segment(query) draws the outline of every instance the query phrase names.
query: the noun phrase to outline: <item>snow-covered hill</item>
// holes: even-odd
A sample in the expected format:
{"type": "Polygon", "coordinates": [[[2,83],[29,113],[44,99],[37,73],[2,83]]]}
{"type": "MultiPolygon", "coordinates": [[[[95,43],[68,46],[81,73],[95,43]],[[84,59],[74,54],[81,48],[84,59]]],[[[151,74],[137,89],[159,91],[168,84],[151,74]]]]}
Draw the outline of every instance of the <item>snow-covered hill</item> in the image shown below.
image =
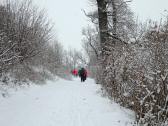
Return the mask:
{"type": "Polygon", "coordinates": [[[79,79],[77,78],[72,81],[68,81],[61,79],[54,81],[48,81],[46,85],[40,86],[34,86],[14,92],[9,97],[5,98],[0,97],[0,126],[132,126],[132,122],[134,121],[134,113],[121,107],[117,104],[112,102],[106,98],[101,96],[100,90],[100,86],[95,84],[92,79],[87,79],[86,83],[81,83],[79,79]]]}

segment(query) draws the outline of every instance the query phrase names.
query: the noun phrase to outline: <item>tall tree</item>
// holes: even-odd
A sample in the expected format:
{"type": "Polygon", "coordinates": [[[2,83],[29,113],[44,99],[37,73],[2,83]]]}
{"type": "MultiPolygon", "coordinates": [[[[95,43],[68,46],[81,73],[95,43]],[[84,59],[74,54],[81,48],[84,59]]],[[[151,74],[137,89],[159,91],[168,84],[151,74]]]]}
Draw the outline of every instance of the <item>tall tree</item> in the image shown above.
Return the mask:
{"type": "Polygon", "coordinates": [[[107,1],[105,0],[97,0],[98,14],[99,29],[100,39],[100,48],[101,52],[100,57],[102,58],[101,61],[101,68],[102,70],[101,75],[101,79],[100,79],[102,84],[104,84],[105,80],[106,72],[107,56],[107,52],[108,46],[107,47],[108,39],[108,23],[107,8],[106,9],[107,5],[107,1]]]}

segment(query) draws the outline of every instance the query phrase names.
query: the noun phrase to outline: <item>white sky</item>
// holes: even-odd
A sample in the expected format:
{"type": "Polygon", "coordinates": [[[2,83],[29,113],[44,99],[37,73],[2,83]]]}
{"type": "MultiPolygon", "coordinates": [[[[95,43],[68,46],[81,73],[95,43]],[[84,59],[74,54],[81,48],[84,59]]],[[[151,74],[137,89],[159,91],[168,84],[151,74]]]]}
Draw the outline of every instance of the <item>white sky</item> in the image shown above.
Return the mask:
{"type": "Polygon", "coordinates": [[[130,3],[131,7],[131,8],[136,14],[139,18],[139,19],[143,21],[147,19],[151,19],[155,20],[160,21],[160,18],[163,18],[163,14],[165,14],[167,13],[163,10],[168,10],[168,0],[133,0],[131,4],[130,3]]]}
{"type": "Polygon", "coordinates": [[[43,8],[45,8],[48,14],[50,19],[54,22],[56,31],[56,35],[58,39],[58,41],[62,43],[65,48],[66,49],[71,48],[75,48],[79,50],[82,49],[81,44],[82,32],[82,28],[88,25],[89,24],[89,20],[88,19],[83,12],[82,9],[87,10],[89,9],[90,5],[88,0],[34,0],[35,4],[42,7],[43,8]]]}
{"type": "MultiPolygon", "coordinates": [[[[82,11],[82,9],[86,10],[92,10],[92,6],[90,5],[89,0],[34,0],[35,3],[39,6],[46,9],[48,13],[50,19],[55,23],[56,35],[58,39],[63,45],[66,49],[70,48],[75,48],[79,50],[83,49],[82,48],[81,45],[82,33],[81,35],[82,28],[87,26],[89,23],[89,21],[82,11]]],[[[139,18],[141,20],[151,19],[155,20],[159,20],[162,14],[166,13],[164,11],[166,8],[168,11],[168,0],[133,0],[133,1],[130,5],[132,9],[136,14],[139,18]]]]}

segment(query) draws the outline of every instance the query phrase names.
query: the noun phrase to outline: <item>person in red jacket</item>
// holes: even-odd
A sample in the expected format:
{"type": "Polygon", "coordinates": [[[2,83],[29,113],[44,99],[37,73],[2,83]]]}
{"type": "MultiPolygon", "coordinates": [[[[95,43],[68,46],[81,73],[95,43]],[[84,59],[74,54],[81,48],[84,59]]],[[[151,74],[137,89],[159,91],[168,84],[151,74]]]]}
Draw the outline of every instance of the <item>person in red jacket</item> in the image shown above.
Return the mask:
{"type": "Polygon", "coordinates": [[[78,74],[78,70],[77,69],[73,69],[75,70],[72,70],[72,74],[75,76],[79,75],[78,74]]]}

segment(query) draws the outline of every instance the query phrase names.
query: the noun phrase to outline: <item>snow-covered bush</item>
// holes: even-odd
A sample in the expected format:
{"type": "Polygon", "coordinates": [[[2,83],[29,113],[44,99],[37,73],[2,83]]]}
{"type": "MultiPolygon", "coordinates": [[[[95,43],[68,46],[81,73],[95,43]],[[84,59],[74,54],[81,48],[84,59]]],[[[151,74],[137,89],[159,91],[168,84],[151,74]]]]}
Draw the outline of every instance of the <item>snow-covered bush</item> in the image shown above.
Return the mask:
{"type": "Polygon", "coordinates": [[[47,16],[43,10],[39,10],[38,7],[34,6],[31,0],[22,0],[10,1],[6,0],[2,3],[4,4],[0,3],[0,78],[5,74],[11,74],[18,81],[30,80],[36,83],[44,82],[47,79],[51,79],[53,75],[57,75],[59,67],[63,67],[62,62],[63,52],[63,48],[61,44],[57,42],[54,38],[51,37],[52,31],[52,25],[48,20],[47,16]],[[48,43],[55,43],[52,45],[48,43]],[[37,69],[42,69],[38,71],[37,69]]]}
{"type": "MultiPolygon", "coordinates": [[[[168,95],[168,80],[167,76],[168,60],[168,37],[168,22],[158,24],[151,21],[143,25],[135,22],[133,18],[132,12],[128,9],[127,3],[122,0],[115,1],[111,0],[107,1],[103,0],[97,0],[98,12],[93,15],[87,15],[96,21],[98,16],[99,22],[100,46],[99,52],[101,51],[100,59],[94,62],[100,62],[100,66],[103,68],[100,74],[101,76],[101,82],[102,86],[106,91],[110,98],[114,99],[117,102],[124,106],[134,110],[137,114],[137,121],[139,125],[147,125],[156,126],[160,125],[167,126],[168,110],[168,103],[167,99],[168,95]],[[96,17],[95,14],[100,14],[96,17]]],[[[87,34],[88,40],[88,44],[91,39],[87,34]]],[[[93,47],[92,49],[93,53],[95,53],[93,47]]],[[[95,44],[90,43],[92,44],[90,47],[95,44]]]]}

